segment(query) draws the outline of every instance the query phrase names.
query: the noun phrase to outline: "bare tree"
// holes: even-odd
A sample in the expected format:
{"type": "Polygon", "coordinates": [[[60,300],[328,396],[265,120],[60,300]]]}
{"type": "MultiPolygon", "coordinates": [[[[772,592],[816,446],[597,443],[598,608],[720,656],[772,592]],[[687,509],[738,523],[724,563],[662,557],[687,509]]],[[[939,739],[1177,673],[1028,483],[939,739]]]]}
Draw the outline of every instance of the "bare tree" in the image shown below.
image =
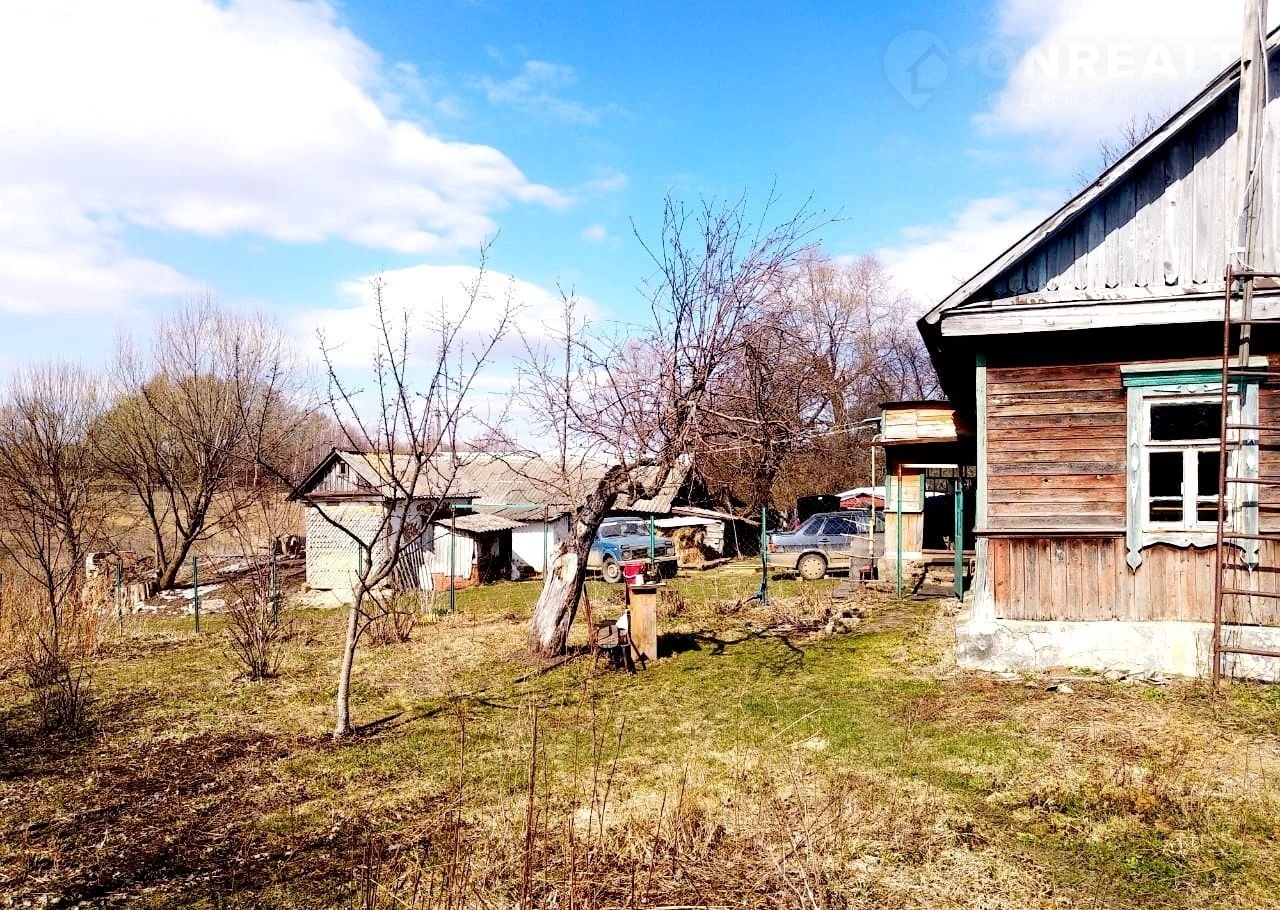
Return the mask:
{"type": "Polygon", "coordinates": [[[910,299],[894,286],[886,269],[872,256],[845,263],[834,261],[817,250],[810,250],[753,319],[714,386],[706,410],[713,423],[705,435],[715,443],[698,451],[695,468],[710,494],[728,508],[739,502],[750,513],[806,493],[830,492],[832,485],[863,475],[859,465],[864,456],[854,440],[859,420],[877,413],[880,401],[930,397],[937,392],[936,378],[913,324],[910,299]]]}
{"type": "Polygon", "coordinates": [[[351,735],[350,686],[357,649],[363,635],[392,608],[399,594],[395,576],[405,551],[445,513],[453,496],[459,463],[459,441],[470,428],[472,388],[500,340],[507,334],[514,309],[509,289],[504,301],[487,299],[483,256],[480,270],[465,290],[466,301],[458,312],[437,312],[424,327],[413,325],[407,312],[394,312],[385,304],[385,284],[380,278],[372,283],[376,340],[369,387],[359,386],[343,375],[332,340],[320,337],[328,384],[327,408],[334,423],[342,428],[347,448],[364,452],[377,473],[383,503],[369,522],[358,528],[348,526],[341,511],[311,497],[302,498],[318,515],[355,544],[357,557],[340,661],[335,710],[334,739],[351,735]],[[495,306],[488,331],[476,332],[470,325],[482,306],[495,306]]]}
{"type": "Polygon", "coordinates": [[[139,503],[152,541],[160,589],[172,587],[196,543],[229,526],[243,510],[265,494],[279,489],[263,490],[255,465],[283,461],[299,442],[297,428],[305,412],[296,405],[298,386],[290,349],[281,332],[263,317],[230,315],[206,299],[158,322],[149,344],[141,347],[127,337],[120,342],[115,368],[116,400],[95,431],[98,457],[106,472],[139,503]]]}
{"type": "Polygon", "coordinates": [[[658,237],[652,244],[636,233],[657,270],[647,285],[650,325],[606,334],[568,321],[561,339],[562,357],[532,358],[526,373],[526,399],[534,409],[543,408],[562,422],[566,448],[612,464],[572,513],[570,533],[557,549],[531,620],[529,643],[536,653],[549,655],[563,652],[585,581],[586,558],[600,521],[623,492],[634,498],[652,495],[702,446],[707,446],[707,405],[714,384],[742,343],[743,331],[791,268],[796,267],[818,220],[805,208],[774,226],[768,225],[776,199],[771,196],[757,219],[750,218],[745,197],[727,205],[708,199],[691,208],[668,196],[658,237]]]}
{"type": "Polygon", "coordinates": [[[89,437],[104,404],[97,379],[76,364],[57,363],[23,368],[14,375],[0,413],[0,548],[9,563],[25,576],[43,604],[27,614],[23,632],[24,664],[45,725],[72,726],[82,721],[86,688],[84,668],[75,664],[96,642],[85,642],[82,633],[96,629],[96,623],[84,621],[92,606],[85,597],[84,557],[101,538],[106,510],[99,492],[89,437]]]}
{"type": "MultiPolygon", "coordinates": [[[[1108,169],[1144,141],[1170,117],[1171,110],[1165,109],[1158,112],[1149,112],[1141,115],[1133,114],[1116,128],[1114,136],[1098,140],[1096,148],[1098,157],[1099,173],[1108,169]]],[[[1076,174],[1077,191],[1090,184],[1098,177],[1098,173],[1082,170],[1076,174]]]]}
{"type": "Polygon", "coordinates": [[[96,493],[96,476],[88,436],[104,405],[96,378],[77,365],[58,363],[23,368],[13,377],[0,417],[0,545],[13,564],[39,587],[47,604],[52,650],[57,651],[62,607],[78,592],[83,576],[83,560],[101,533],[105,507],[96,493]]]}

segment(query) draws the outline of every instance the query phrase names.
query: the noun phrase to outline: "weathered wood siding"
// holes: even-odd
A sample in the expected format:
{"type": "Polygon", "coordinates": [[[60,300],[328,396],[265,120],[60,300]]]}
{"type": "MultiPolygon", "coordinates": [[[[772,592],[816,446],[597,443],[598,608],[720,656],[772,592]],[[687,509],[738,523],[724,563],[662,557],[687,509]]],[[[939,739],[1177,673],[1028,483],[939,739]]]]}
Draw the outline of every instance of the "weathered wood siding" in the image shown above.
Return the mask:
{"type": "Polygon", "coordinates": [[[1125,525],[1125,434],[1127,406],[1118,364],[1024,368],[990,368],[987,372],[987,410],[988,518],[985,530],[1105,530],[1123,532],[1125,525]]]}
{"type": "MultiPolygon", "coordinates": [[[[1159,544],[1143,549],[1144,562],[1135,573],[1125,563],[1124,538],[1056,538],[1010,537],[991,539],[989,546],[996,611],[999,618],[1044,621],[1062,620],[1191,621],[1212,622],[1215,556],[1213,547],[1183,549],[1159,544]]],[[[1280,602],[1272,598],[1232,598],[1224,602],[1228,621],[1270,625],[1280,624],[1280,602]]],[[[1266,542],[1250,587],[1263,591],[1280,593],[1280,545],[1266,542]]]]}
{"type": "Polygon", "coordinates": [[[880,439],[887,443],[922,440],[955,440],[963,433],[971,436],[972,430],[958,421],[955,409],[945,404],[937,405],[919,405],[908,407],[887,407],[882,411],[880,439]]]}
{"type": "MultiPolygon", "coordinates": [[[[966,303],[1008,298],[1069,299],[1135,289],[1149,289],[1154,296],[1170,289],[1220,291],[1226,258],[1227,216],[1235,158],[1238,89],[1232,90],[1205,110],[1188,126],[1097,200],[977,291],[966,303]]],[[[1263,219],[1259,242],[1261,257],[1254,267],[1264,271],[1280,271],[1280,219],[1263,219]]],[[[1266,129],[1272,136],[1280,133],[1280,56],[1271,57],[1271,93],[1266,111],[1266,129]]],[[[1266,180],[1263,189],[1265,211],[1280,212],[1280,180],[1266,180]]],[[[1265,144],[1263,174],[1280,174],[1280,143],[1265,144]]]]}
{"type": "MultiPolygon", "coordinates": [[[[1047,620],[1212,620],[1214,584],[1214,548],[1184,548],[1159,544],[1143,548],[1143,563],[1135,573],[1126,564],[1125,458],[1127,403],[1118,363],[987,369],[987,487],[989,551],[997,616],[1010,619],[1047,620]]],[[[1242,573],[1239,586],[1280,593],[1280,543],[1263,542],[1252,578],[1242,573]]],[[[1254,598],[1251,603],[1235,597],[1226,603],[1228,619],[1247,623],[1280,624],[1280,599],[1254,598]]],[[[1263,529],[1280,532],[1280,488],[1263,486],[1257,488],[1263,529]]],[[[1261,477],[1280,480],[1280,434],[1263,433],[1260,448],[1261,477]]],[[[1260,424],[1280,428],[1280,385],[1263,385],[1259,400],[1260,424]]],[[[1271,369],[1280,368],[1280,357],[1272,357],[1271,369]]]]}
{"type": "MultiPolygon", "coordinates": [[[[1280,482],[1280,384],[1271,381],[1261,387],[1259,395],[1259,421],[1261,426],[1277,428],[1273,433],[1260,433],[1259,450],[1259,476],[1264,479],[1280,482]]],[[[1259,517],[1261,530],[1268,532],[1280,532],[1280,487],[1270,486],[1259,486],[1259,517]]],[[[1280,370],[1280,355],[1269,355],[1270,371],[1280,370]]]]}
{"type": "Polygon", "coordinates": [[[369,495],[372,489],[350,467],[340,460],[335,459],[307,493],[316,498],[369,495]],[[345,474],[339,468],[346,468],[345,474]]]}

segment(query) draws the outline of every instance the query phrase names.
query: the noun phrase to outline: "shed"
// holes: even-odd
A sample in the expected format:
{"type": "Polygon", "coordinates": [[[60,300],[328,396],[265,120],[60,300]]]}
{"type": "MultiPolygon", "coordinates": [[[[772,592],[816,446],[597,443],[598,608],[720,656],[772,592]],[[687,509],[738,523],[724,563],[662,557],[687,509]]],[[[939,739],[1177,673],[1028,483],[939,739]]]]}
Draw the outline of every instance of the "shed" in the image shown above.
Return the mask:
{"type": "MultiPolygon", "coordinates": [[[[609,467],[604,462],[580,461],[562,465],[541,456],[474,452],[441,454],[430,460],[412,491],[395,479],[409,477],[406,456],[334,450],[327,454],[290,496],[306,503],[307,546],[307,585],[349,597],[361,549],[344,529],[349,529],[367,541],[382,528],[388,511],[407,494],[421,503],[409,512],[417,526],[396,573],[397,584],[430,589],[448,585],[451,575],[458,586],[542,574],[549,556],[569,532],[569,514],[609,467]]],[[[628,514],[667,514],[688,473],[688,463],[681,463],[654,496],[634,502],[621,496],[615,510],[628,514]]]]}

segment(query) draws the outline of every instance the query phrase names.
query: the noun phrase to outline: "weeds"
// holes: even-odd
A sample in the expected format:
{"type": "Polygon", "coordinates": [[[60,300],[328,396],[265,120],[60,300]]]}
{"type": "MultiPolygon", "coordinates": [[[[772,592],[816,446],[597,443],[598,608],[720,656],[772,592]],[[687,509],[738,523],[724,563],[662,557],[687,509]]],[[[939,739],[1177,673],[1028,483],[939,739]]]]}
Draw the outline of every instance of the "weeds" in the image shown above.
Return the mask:
{"type": "Polygon", "coordinates": [[[292,624],[280,605],[280,597],[269,560],[254,557],[248,570],[228,583],[232,595],[227,611],[230,648],[243,669],[245,678],[255,682],[278,676],[286,645],[292,633],[292,624]]]}
{"type": "Polygon", "coordinates": [[[0,591],[0,676],[16,673],[20,676],[41,732],[46,734],[75,735],[87,732],[92,725],[93,699],[92,661],[99,652],[110,626],[108,601],[97,587],[78,587],[68,592],[54,610],[45,603],[46,594],[35,586],[7,579],[0,591]]]}
{"type": "MultiPolygon", "coordinates": [[[[458,592],[458,611],[421,624],[407,644],[365,652],[359,675],[362,720],[399,716],[338,748],[326,739],[337,615],[300,610],[277,684],[229,686],[221,635],[191,636],[181,619],[143,618],[128,649],[111,649],[94,663],[99,735],[72,748],[0,749],[0,891],[20,902],[57,889],[74,899],[113,905],[315,908],[577,908],[685,907],[1060,910],[1073,907],[1262,910],[1276,905],[1280,799],[1273,701],[1263,689],[1211,703],[1192,685],[1169,684],[1153,702],[1142,687],[1084,680],[1071,697],[981,675],[935,672],[932,606],[867,599],[867,618],[846,634],[775,630],[780,621],[821,619],[829,605],[797,584],[770,584],[770,600],[722,617],[716,605],[745,599],[760,577],[711,572],[672,583],[684,602],[661,626],[688,643],[634,676],[607,672],[579,659],[536,674],[522,658],[523,628],[537,585],[507,584],[458,592]]],[[[592,582],[597,605],[612,590],[592,582]]]]}

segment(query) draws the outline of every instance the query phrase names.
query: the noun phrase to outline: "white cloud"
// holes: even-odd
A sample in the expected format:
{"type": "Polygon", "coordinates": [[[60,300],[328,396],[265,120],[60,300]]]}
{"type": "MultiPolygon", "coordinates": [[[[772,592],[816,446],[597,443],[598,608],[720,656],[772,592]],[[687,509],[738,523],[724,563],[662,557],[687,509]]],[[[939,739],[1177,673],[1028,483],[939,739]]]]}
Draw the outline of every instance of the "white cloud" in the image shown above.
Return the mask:
{"type": "Polygon", "coordinates": [[[569,123],[594,124],[600,120],[600,111],[562,97],[560,91],[575,84],[578,78],[573,66],[538,60],[527,60],[517,74],[507,79],[496,79],[490,76],[481,77],[476,83],[491,104],[511,106],[527,113],[544,114],[569,123]]]}
{"type": "Polygon", "coordinates": [[[610,237],[608,231],[604,225],[600,223],[593,223],[582,231],[581,235],[583,239],[589,242],[598,244],[606,242],[610,237]]]}
{"type": "MultiPolygon", "coordinates": [[[[1045,146],[1064,164],[1094,149],[1098,140],[1113,138],[1117,128],[1133,118],[1169,113],[1181,106],[1240,53],[1243,15],[1241,0],[1002,0],[998,9],[998,32],[994,40],[977,52],[977,63],[992,75],[1006,76],[1003,87],[976,121],[986,131],[1027,134],[1045,141],[1045,146]]],[[[1273,5],[1271,21],[1280,20],[1280,9],[1273,5]]]]}
{"type": "Polygon", "coordinates": [[[903,230],[900,244],[876,251],[899,285],[930,308],[979,271],[1051,213],[1062,202],[1061,197],[1050,193],[1028,193],[1020,195],[986,197],[970,201],[945,224],[911,227],[903,230]]]}
{"type": "Polygon", "coordinates": [[[54,312],[85,314],[122,310],[142,299],[198,295],[202,285],[163,263],[129,254],[115,237],[111,225],[91,215],[65,194],[51,189],[22,189],[0,186],[0,312],[35,314],[54,312]]]}
{"type": "Polygon", "coordinates": [[[601,168],[597,175],[585,183],[584,190],[590,194],[610,194],[625,190],[629,183],[629,179],[626,174],[609,168],[601,168]]]}
{"type": "MultiPolygon", "coordinates": [[[[546,338],[549,327],[559,320],[562,299],[557,291],[499,272],[462,265],[420,265],[383,272],[384,303],[389,313],[408,313],[416,348],[429,351],[434,337],[432,327],[438,324],[442,316],[456,323],[465,314],[465,336],[473,341],[496,329],[508,304],[516,310],[512,327],[531,339],[546,338]]],[[[336,365],[346,368],[367,367],[377,346],[376,319],[371,284],[377,276],[365,276],[341,283],[338,292],[352,304],[301,313],[292,320],[293,331],[312,352],[319,352],[315,341],[317,330],[324,335],[336,365]]],[[[578,297],[580,316],[595,311],[592,301],[578,297]]],[[[502,356],[508,358],[504,373],[510,375],[511,344],[504,345],[502,356]]]]}
{"type": "Polygon", "coordinates": [[[390,116],[379,103],[414,85],[412,70],[384,68],[375,53],[340,25],[327,3],[289,0],[133,0],[111,3],[46,0],[6,5],[0,16],[0,83],[8,87],[0,101],[0,194],[26,193],[37,242],[1,222],[0,307],[58,307],[60,299],[103,289],[98,306],[111,305],[142,287],[171,288],[187,282],[166,266],[127,255],[117,243],[124,224],[217,237],[245,232],[292,244],[337,239],[404,253],[424,253],[476,246],[497,228],[493,214],[514,202],[561,206],[568,202],[559,192],[530,181],[508,157],[492,147],[438,139],[415,122],[390,116]],[[61,288],[56,277],[68,263],[70,280],[61,288]],[[41,292],[42,271],[56,280],[41,292]]]}

